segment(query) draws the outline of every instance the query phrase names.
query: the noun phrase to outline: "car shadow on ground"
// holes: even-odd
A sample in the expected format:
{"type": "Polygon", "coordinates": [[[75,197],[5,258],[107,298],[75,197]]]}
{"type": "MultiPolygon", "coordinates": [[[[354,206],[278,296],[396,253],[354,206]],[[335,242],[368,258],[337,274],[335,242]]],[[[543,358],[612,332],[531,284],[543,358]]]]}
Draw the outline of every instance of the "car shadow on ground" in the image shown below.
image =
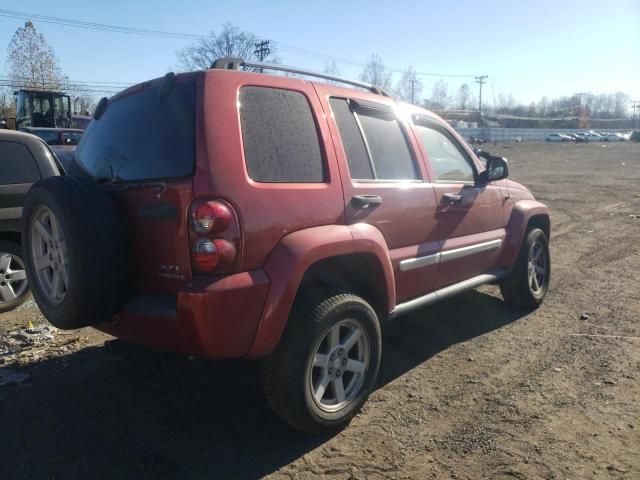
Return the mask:
{"type": "MultiPolygon", "coordinates": [[[[327,438],[308,438],[283,425],[266,406],[260,387],[260,362],[225,361],[209,362],[188,359],[175,355],[127,345],[121,348],[90,347],[66,356],[42,361],[29,368],[30,380],[5,392],[0,400],[0,469],[3,478],[163,478],[258,478],[275,471],[325,442],[327,438]]],[[[473,290],[456,299],[422,310],[385,326],[382,370],[378,389],[452,345],[489,332],[522,318],[525,314],[507,308],[499,298],[473,290]]]]}

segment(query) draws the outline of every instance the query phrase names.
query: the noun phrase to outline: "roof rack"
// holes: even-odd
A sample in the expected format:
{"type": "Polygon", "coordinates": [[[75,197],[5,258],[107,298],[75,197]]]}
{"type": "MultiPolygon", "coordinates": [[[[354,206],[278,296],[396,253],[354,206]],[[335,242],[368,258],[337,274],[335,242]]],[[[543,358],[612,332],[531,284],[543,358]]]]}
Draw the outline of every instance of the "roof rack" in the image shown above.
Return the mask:
{"type": "Polygon", "coordinates": [[[281,71],[319,78],[349,85],[365,89],[377,94],[385,96],[389,96],[385,91],[370,84],[327,74],[284,65],[266,62],[247,62],[241,58],[229,57],[224,57],[214,61],[210,68],[215,69],[221,69],[238,70],[243,67],[265,69],[270,70],[281,71]]]}

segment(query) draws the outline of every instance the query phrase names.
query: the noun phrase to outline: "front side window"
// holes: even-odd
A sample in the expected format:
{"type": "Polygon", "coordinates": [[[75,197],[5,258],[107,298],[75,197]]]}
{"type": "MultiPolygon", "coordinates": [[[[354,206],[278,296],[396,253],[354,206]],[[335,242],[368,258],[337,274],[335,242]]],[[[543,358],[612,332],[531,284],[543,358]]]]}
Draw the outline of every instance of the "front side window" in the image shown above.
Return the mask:
{"type": "Polygon", "coordinates": [[[402,128],[390,109],[383,106],[369,106],[339,98],[331,98],[330,102],[338,128],[347,159],[351,178],[358,180],[419,180],[420,178],[413,156],[402,128]]]}
{"type": "Polygon", "coordinates": [[[274,88],[247,86],[240,89],[240,117],[245,158],[249,177],[254,181],[269,183],[320,183],[325,181],[324,163],[316,126],[308,100],[302,93],[274,88]]]}
{"type": "Polygon", "coordinates": [[[425,150],[433,172],[434,182],[439,183],[445,183],[474,182],[474,170],[466,157],[454,143],[452,139],[437,127],[424,124],[416,124],[416,130],[425,150]]]}

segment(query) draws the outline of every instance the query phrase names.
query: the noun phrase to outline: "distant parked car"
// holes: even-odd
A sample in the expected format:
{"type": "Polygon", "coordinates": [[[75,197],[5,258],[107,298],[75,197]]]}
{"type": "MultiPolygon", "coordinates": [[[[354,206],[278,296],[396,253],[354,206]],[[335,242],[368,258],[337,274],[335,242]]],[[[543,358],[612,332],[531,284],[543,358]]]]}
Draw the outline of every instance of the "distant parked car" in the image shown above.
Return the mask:
{"type": "Polygon", "coordinates": [[[47,128],[39,127],[24,127],[19,130],[38,136],[49,145],[58,158],[65,170],[69,169],[75,149],[85,130],[77,129],[47,128]]]}
{"type": "Polygon", "coordinates": [[[79,142],[85,130],[77,129],[45,128],[40,127],[24,127],[19,130],[33,134],[43,139],[49,146],[76,146],[79,142]]]}
{"type": "Polygon", "coordinates": [[[635,131],[632,133],[631,134],[629,139],[632,141],[640,142],[640,131],[635,131]]]}
{"type": "Polygon", "coordinates": [[[604,141],[613,142],[618,142],[627,141],[627,138],[620,133],[609,133],[604,137],[604,141]]]}
{"type": "Polygon", "coordinates": [[[548,142],[568,142],[573,140],[570,136],[563,134],[553,133],[555,134],[550,134],[544,139],[548,142]]]}
{"type": "Polygon", "coordinates": [[[24,302],[29,295],[29,291],[20,236],[22,209],[25,197],[33,183],[43,178],[60,175],[61,169],[56,158],[48,147],[41,139],[29,134],[8,130],[0,130],[0,313],[15,308],[24,302]]]}
{"type": "Polygon", "coordinates": [[[583,133],[573,133],[572,136],[576,142],[577,143],[587,143],[590,141],[589,140],[588,136],[583,133]]]}
{"type": "Polygon", "coordinates": [[[599,134],[595,132],[585,132],[584,134],[588,139],[590,141],[600,142],[604,141],[604,138],[599,134]]]}

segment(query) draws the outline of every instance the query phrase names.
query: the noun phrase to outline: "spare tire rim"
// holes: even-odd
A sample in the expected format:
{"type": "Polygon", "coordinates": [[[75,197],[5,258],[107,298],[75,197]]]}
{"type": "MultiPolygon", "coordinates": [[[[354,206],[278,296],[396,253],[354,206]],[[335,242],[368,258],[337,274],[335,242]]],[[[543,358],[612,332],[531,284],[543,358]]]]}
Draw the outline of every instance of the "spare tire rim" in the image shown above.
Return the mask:
{"type": "Polygon", "coordinates": [[[548,279],[548,260],[546,250],[544,245],[540,240],[535,240],[530,247],[528,257],[528,282],[530,290],[534,296],[540,296],[545,290],[548,279]]]}
{"type": "Polygon", "coordinates": [[[28,283],[24,263],[22,259],[18,256],[7,252],[0,251],[0,304],[11,302],[22,295],[28,288],[28,283]]]}
{"type": "Polygon", "coordinates": [[[313,350],[313,355],[308,363],[308,386],[312,399],[321,410],[331,413],[341,410],[350,404],[358,395],[362,387],[370,363],[370,354],[368,336],[360,321],[353,319],[345,319],[333,325],[326,330],[313,350]]]}
{"type": "Polygon", "coordinates": [[[69,271],[67,245],[65,240],[64,233],[56,216],[47,206],[39,205],[31,217],[30,232],[31,239],[30,250],[36,276],[34,281],[38,283],[39,289],[50,303],[59,304],[65,299],[69,282],[69,271]]]}

